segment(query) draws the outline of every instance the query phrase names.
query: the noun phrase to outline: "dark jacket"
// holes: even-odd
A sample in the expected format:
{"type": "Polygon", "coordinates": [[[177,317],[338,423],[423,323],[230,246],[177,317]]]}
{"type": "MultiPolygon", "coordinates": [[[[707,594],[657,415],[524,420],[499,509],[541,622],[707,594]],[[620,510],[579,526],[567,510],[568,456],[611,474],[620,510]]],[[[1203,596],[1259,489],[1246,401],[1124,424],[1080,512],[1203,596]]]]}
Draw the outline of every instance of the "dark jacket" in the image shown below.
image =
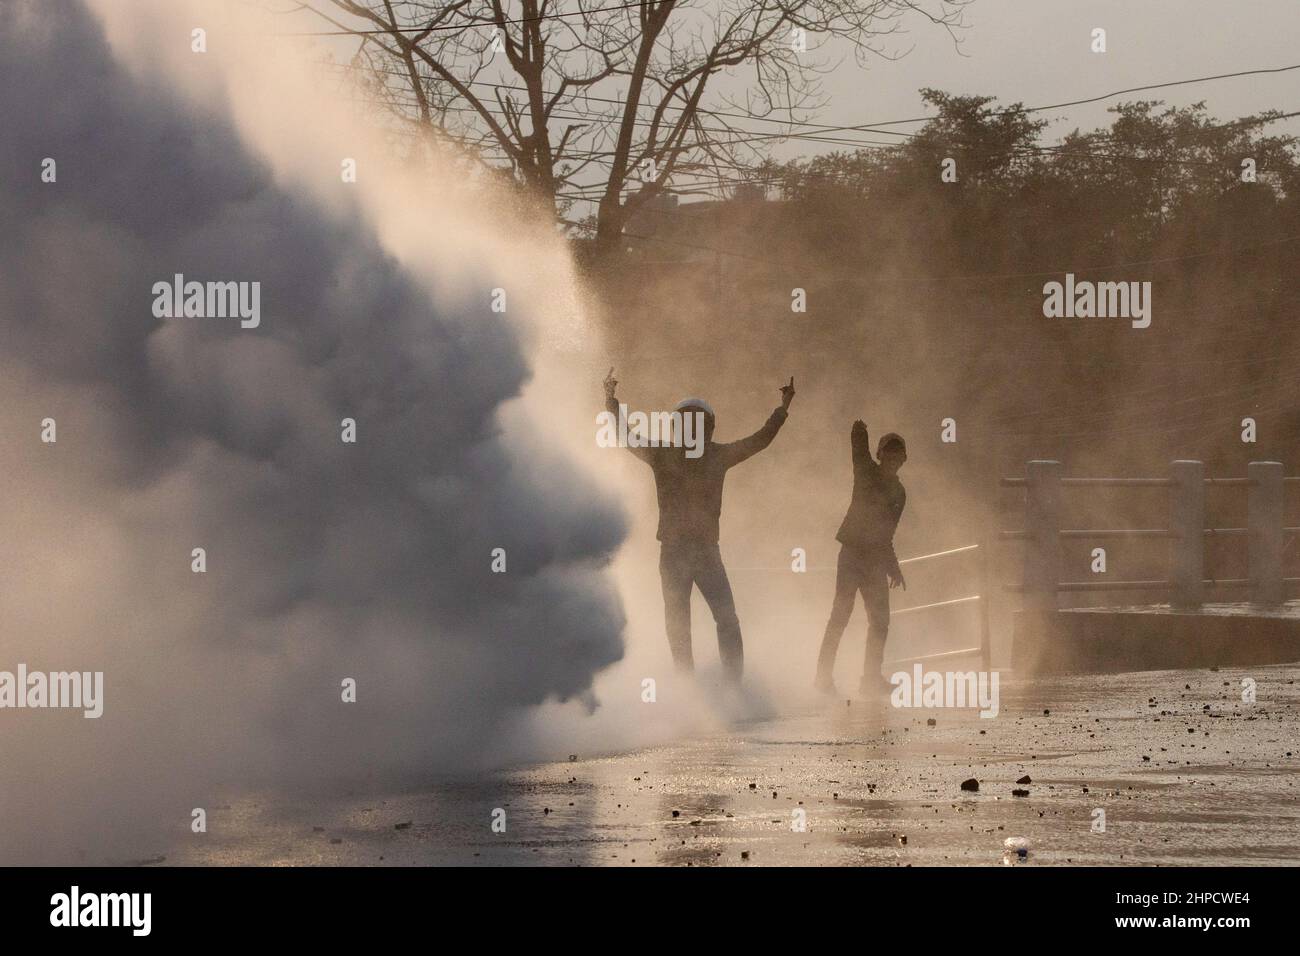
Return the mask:
{"type": "MultiPolygon", "coordinates": [[[[702,454],[694,459],[686,457],[684,447],[629,447],[629,451],[651,466],[655,478],[659,512],[657,538],[664,543],[717,544],[724,478],[727,470],[751,457],[768,446],[789,416],[784,407],[777,407],[760,430],[745,438],[728,443],[705,442],[702,454]]],[[[606,408],[617,418],[620,412],[618,399],[609,399],[606,408]]]]}
{"type": "Polygon", "coordinates": [[[906,493],[897,476],[887,476],[871,455],[867,428],[855,424],[851,431],[851,442],[854,473],[854,482],[851,502],[836,538],[863,558],[885,560],[892,573],[898,573],[898,564],[892,538],[905,507],[906,493]]]}

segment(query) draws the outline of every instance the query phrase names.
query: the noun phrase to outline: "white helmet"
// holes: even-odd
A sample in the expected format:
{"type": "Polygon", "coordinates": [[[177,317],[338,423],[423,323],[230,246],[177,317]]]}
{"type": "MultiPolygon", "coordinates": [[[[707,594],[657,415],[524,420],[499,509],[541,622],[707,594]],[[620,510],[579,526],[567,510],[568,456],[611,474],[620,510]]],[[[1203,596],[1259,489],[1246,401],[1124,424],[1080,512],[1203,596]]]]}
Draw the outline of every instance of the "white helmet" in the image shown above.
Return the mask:
{"type": "Polygon", "coordinates": [[[708,417],[715,417],[714,411],[710,404],[699,398],[690,397],[679,401],[675,407],[675,411],[681,411],[689,407],[701,409],[708,417]]]}

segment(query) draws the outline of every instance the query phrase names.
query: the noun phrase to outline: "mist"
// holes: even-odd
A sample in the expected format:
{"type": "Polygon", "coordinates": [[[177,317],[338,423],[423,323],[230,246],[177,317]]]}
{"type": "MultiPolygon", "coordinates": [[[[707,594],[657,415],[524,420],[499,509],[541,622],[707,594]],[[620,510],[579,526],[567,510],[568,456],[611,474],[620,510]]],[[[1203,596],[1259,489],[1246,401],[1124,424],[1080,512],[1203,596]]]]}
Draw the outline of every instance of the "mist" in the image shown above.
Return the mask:
{"type": "Polygon", "coordinates": [[[123,862],[189,830],[191,812],[252,788],[395,786],[496,763],[506,749],[499,735],[544,700],[591,699],[592,677],[622,656],[624,614],[607,565],[627,531],[621,506],[577,460],[591,439],[563,426],[562,357],[593,341],[565,250],[545,229],[511,221],[489,188],[386,162],[381,141],[319,90],[302,51],[257,49],[269,25],[238,7],[165,3],[100,4],[8,3],[0,13],[0,113],[4,118],[0,323],[6,492],[0,553],[4,669],[104,671],[104,717],[88,721],[77,711],[6,710],[0,744],[0,858],[8,862],[123,862]],[[259,281],[261,324],[211,317],[155,318],[151,287],[178,274],[197,281],[259,281]],[[194,26],[206,27],[207,52],[192,52],[194,26]],[[356,160],[357,182],[340,177],[343,160],[356,160]],[[44,158],[56,160],[54,182],[41,181],[44,158]],[[193,571],[193,548],[205,550],[206,571],[193,571]],[[54,419],[56,442],[41,441],[45,419],[54,419]],[[495,548],[504,551],[505,574],[491,571],[495,548]],[[495,289],[505,290],[506,311],[491,310],[495,289]],[[355,681],[356,703],[343,702],[345,680],[355,681]],[[345,418],[355,421],[356,442],[344,442],[345,418]]]}

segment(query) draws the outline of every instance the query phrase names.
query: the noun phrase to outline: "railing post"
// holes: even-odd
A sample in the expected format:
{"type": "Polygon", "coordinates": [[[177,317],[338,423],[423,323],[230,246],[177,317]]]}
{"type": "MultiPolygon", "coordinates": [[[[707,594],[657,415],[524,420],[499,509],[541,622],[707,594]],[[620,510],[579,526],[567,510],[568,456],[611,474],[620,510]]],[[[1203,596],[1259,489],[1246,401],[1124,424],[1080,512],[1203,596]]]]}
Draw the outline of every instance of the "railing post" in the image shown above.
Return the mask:
{"type": "Polygon", "coordinates": [[[1171,489],[1170,494],[1170,529],[1176,536],[1170,542],[1170,562],[1171,602],[1175,607],[1188,608],[1199,607],[1203,601],[1205,534],[1204,504],[1205,494],[1203,461],[1177,460],[1170,464],[1171,489]]]}
{"type": "Polygon", "coordinates": [[[1248,466],[1248,476],[1251,480],[1248,492],[1248,526],[1249,532],[1248,563],[1252,602],[1265,604],[1280,604],[1283,600],[1282,558],[1283,554],[1283,465],[1278,462],[1251,462],[1248,466]]]}
{"type": "Polygon", "coordinates": [[[1028,536],[1025,549],[1024,581],[1026,610],[1036,611],[1057,610],[1057,586],[1060,581],[1060,463],[1053,460],[1035,460],[1027,462],[1026,529],[1028,536]]]}

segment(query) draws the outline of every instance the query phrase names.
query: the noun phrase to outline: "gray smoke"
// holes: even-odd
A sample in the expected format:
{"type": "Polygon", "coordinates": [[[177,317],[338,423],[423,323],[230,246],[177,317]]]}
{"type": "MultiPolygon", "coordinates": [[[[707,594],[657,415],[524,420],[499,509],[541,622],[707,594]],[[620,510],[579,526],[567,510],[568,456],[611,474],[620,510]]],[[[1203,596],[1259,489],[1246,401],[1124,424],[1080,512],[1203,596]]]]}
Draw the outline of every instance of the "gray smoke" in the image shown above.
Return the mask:
{"type": "Polygon", "coordinates": [[[212,805],[222,788],[416,779],[492,761],[495,733],[533,704],[587,694],[595,673],[622,656],[623,610],[602,568],[625,534],[622,514],[563,456],[504,439],[497,409],[520,394],[531,373],[519,332],[477,301],[460,313],[435,311],[427,277],[407,274],[359,220],[336,215],[280,184],[244,146],[226,119],[127,73],[114,59],[94,18],[73,0],[0,5],[0,423],[6,447],[0,545],[0,669],[105,671],[105,716],[89,721],[78,712],[0,710],[0,861],[67,859],[77,850],[130,853],[153,830],[186,832],[191,807],[212,805]],[[242,330],[236,318],[154,318],[152,285],[179,272],[188,279],[260,281],[261,326],[242,330]],[[508,573],[490,572],[492,549],[505,548],[508,573]],[[342,418],[357,420],[356,444],[340,441],[342,418]],[[342,679],[357,680],[357,704],[341,702],[342,679]],[[42,419],[56,420],[57,443],[40,442],[42,419]],[[191,549],[206,549],[207,573],[191,571],[191,549]],[[57,161],[57,182],[41,182],[44,158],[57,161]]]}

